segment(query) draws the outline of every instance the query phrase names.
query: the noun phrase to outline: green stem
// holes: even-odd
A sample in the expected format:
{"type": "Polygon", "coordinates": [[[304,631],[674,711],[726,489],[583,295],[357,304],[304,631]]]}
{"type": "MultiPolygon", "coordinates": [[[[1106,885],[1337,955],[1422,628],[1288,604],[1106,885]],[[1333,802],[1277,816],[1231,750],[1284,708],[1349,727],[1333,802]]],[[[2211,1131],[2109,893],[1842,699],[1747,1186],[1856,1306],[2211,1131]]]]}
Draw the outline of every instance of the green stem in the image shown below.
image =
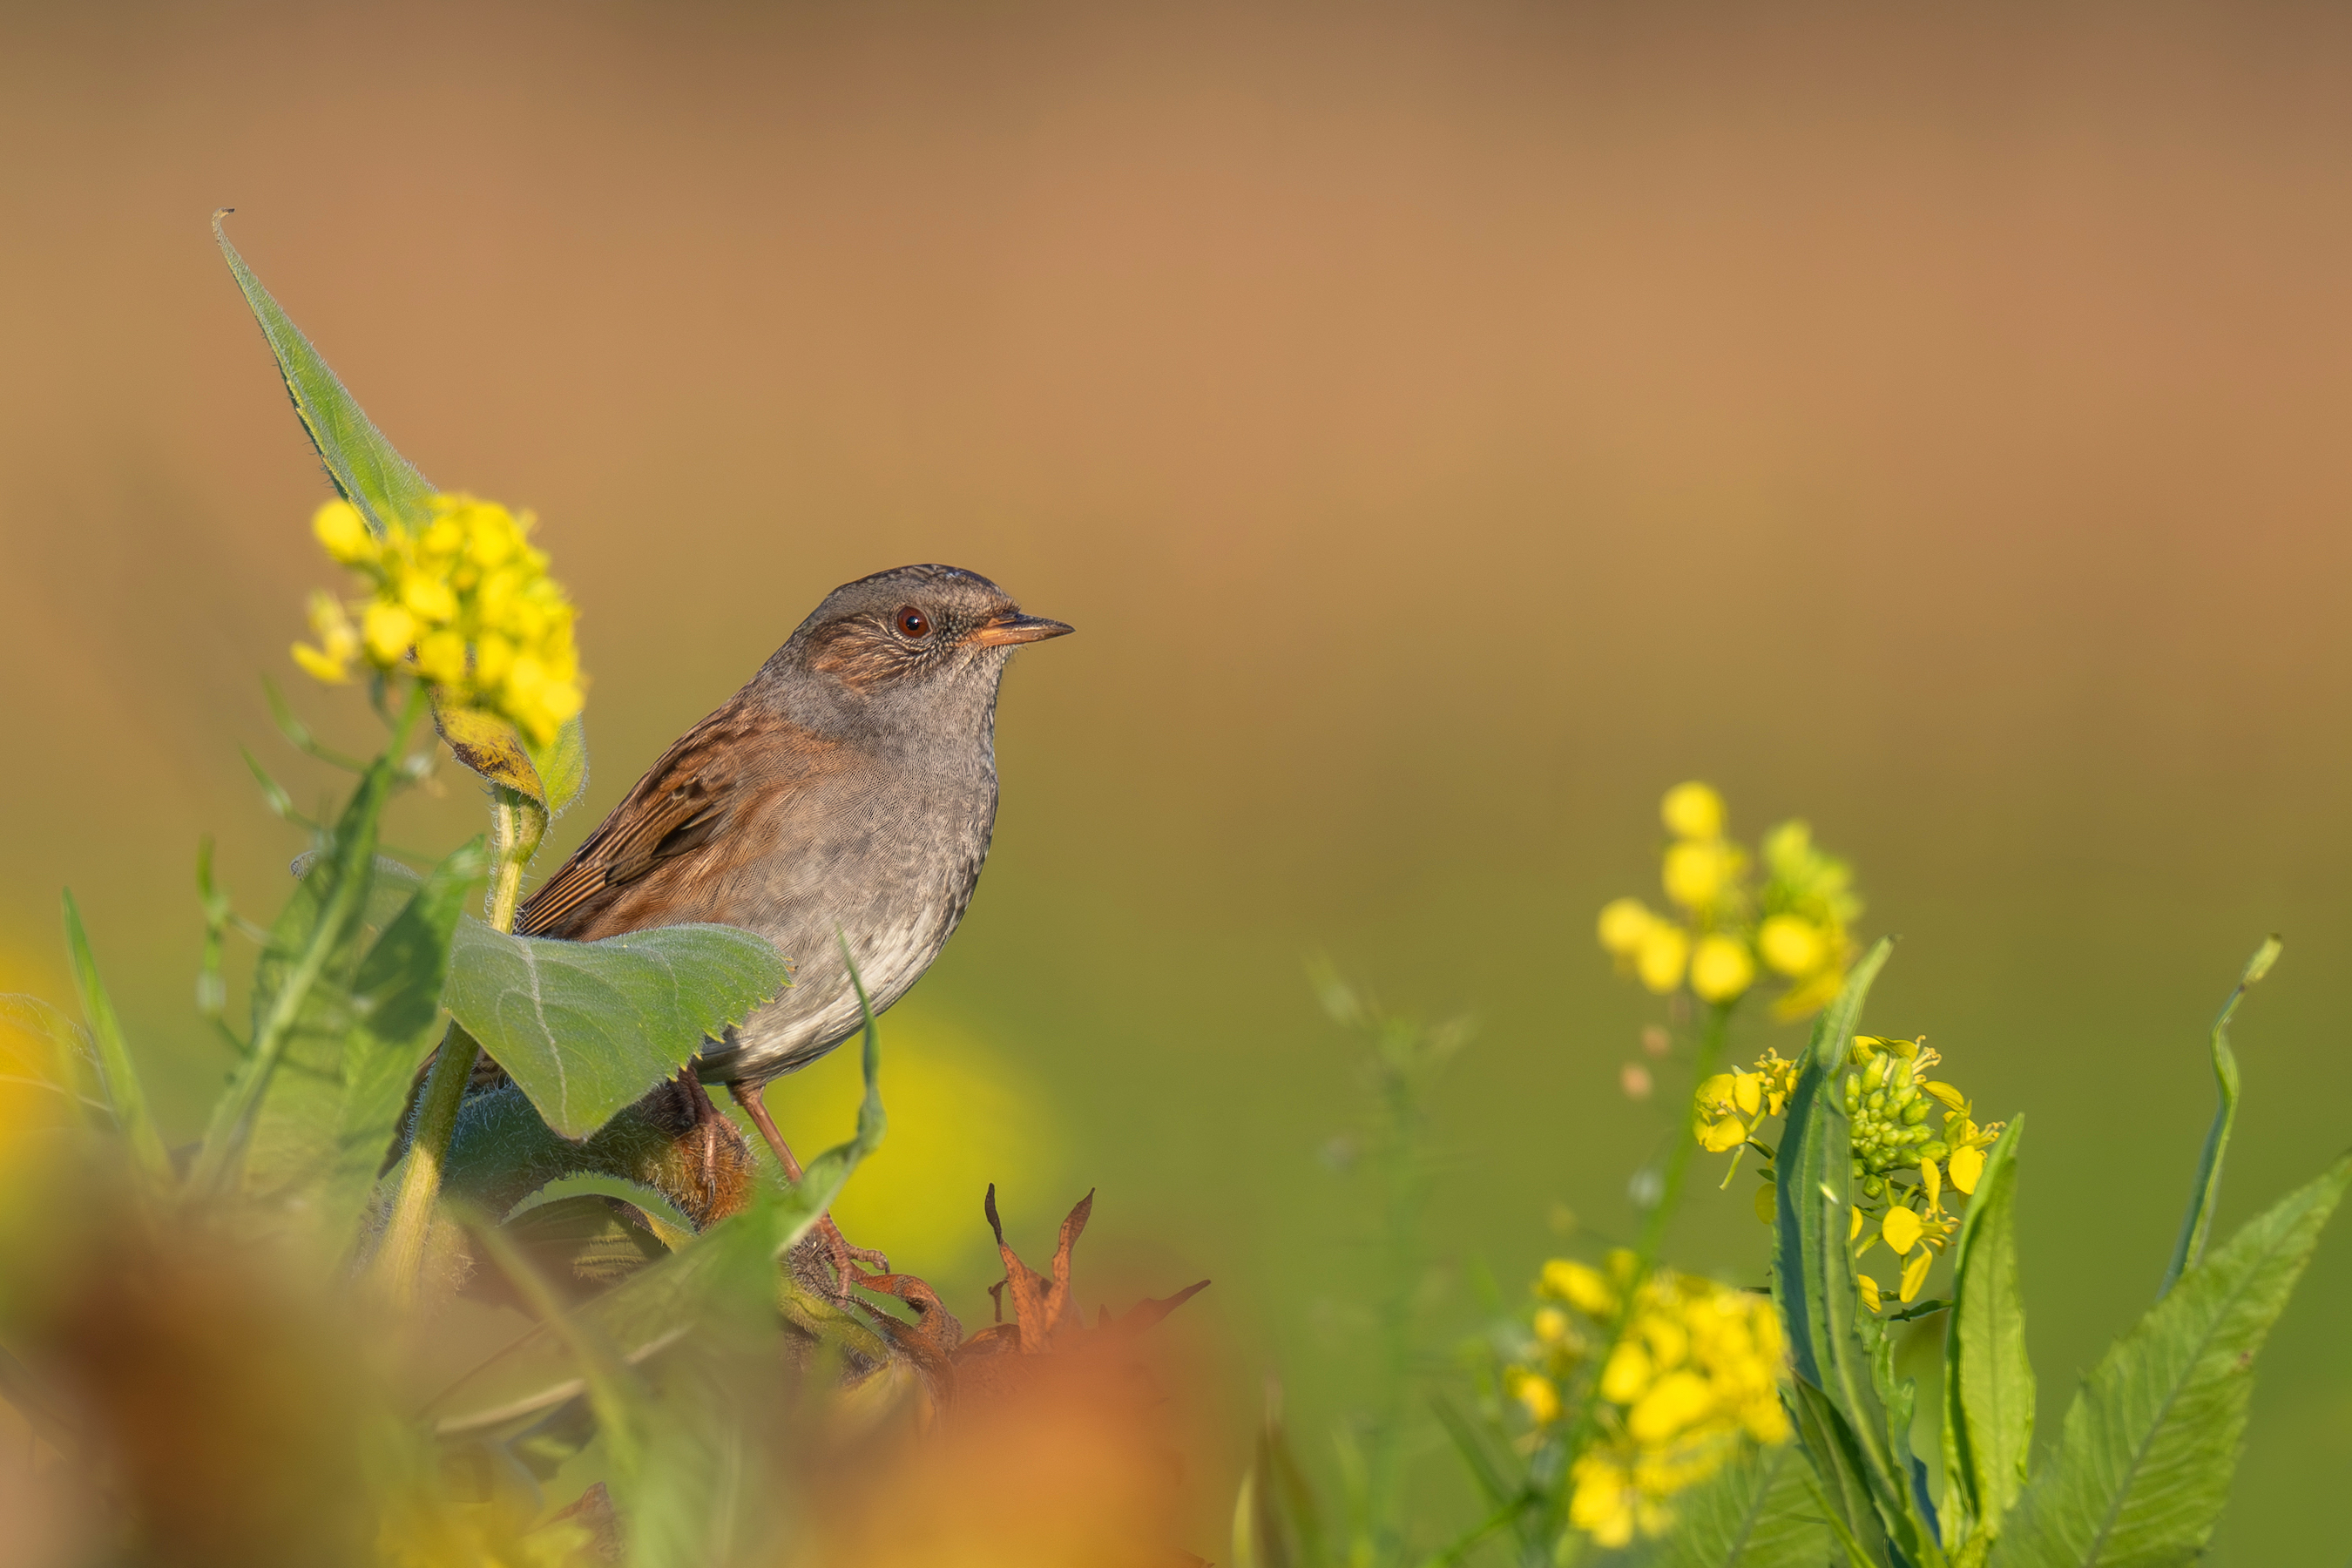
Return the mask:
{"type": "MultiPolygon", "coordinates": [[[[428,1238],[457,1118],[480,1051],[478,1042],[453,1020],[425,1080],[399,1190],[373,1267],[376,1289],[393,1306],[405,1310],[415,1305],[428,1238]]],[[[543,807],[506,785],[492,786],[490,849],[493,858],[488,911],[488,922],[502,932],[511,931],[518,905],[522,871],[538,847],[549,818],[543,807]]]]}
{"type": "Polygon", "coordinates": [[[413,686],[384,752],[368,769],[357,795],[374,797],[347,841],[331,846],[340,867],[332,893],[311,931],[310,939],[284,978],[253,1039],[249,1064],[220,1112],[189,1176],[188,1192],[213,1194],[226,1187],[250,1131],[252,1120],[316,982],[364,907],[379,817],[394,783],[398,756],[427,701],[422,682],[413,686]]]}

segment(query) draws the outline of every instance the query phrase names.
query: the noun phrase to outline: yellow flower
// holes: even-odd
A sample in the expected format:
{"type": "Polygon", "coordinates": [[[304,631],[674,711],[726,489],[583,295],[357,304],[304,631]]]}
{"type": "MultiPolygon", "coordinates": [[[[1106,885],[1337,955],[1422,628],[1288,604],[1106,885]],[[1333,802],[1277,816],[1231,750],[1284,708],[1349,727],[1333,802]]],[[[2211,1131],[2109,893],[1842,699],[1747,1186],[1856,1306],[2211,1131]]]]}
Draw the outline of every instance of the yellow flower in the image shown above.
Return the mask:
{"type": "Polygon", "coordinates": [[[1595,1319],[1612,1318],[1618,1310],[1618,1295],[1600,1271],[1580,1262],[1555,1258],[1544,1264],[1539,1287],[1546,1293],[1561,1300],[1595,1319]]]}
{"type": "Polygon", "coordinates": [[[1612,1352],[1601,1374],[1599,1390],[1603,1397],[1620,1405],[1630,1405],[1641,1397],[1649,1386],[1654,1371],[1649,1354],[1644,1347],[1630,1337],[1620,1342],[1612,1352]]]}
{"type": "Polygon", "coordinates": [[[1921,1161],[1920,1169],[1922,1185],[1932,1209],[1940,1209],[1941,1181],[1939,1167],[1933,1159],[1921,1161]]]}
{"type": "Polygon", "coordinates": [[[1561,1404],[1558,1388],[1551,1380],[1538,1373],[1521,1368],[1513,1368],[1507,1375],[1509,1393],[1527,1411],[1531,1420],[1538,1426],[1547,1426],[1559,1418],[1561,1404]]]}
{"type": "Polygon", "coordinates": [[[1720,933],[1710,933],[1698,941],[1690,961],[1691,989],[1703,1000],[1721,1005],[1737,999],[1754,982],[1755,965],[1745,944],[1720,933]]]}
{"type": "Polygon", "coordinates": [[[1589,1453],[1579,1458],[1571,1471],[1570,1524],[1589,1533],[1598,1544],[1612,1550],[1629,1544],[1633,1537],[1638,1493],[1633,1490],[1627,1469],[1600,1455],[1589,1453]]]}
{"type": "Polygon", "coordinates": [[[548,557],[527,543],[532,519],[463,495],[429,497],[430,518],[415,531],[395,523],[377,537],[348,503],[331,502],[314,518],[313,530],[331,554],[368,579],[371,592],[361,606],[361,626],[350,653],[341,655],[331,642],[295,656],[306,669],[324,679],[342,678],[342,667],[360,655],[386,673],[410,668],[450,705],[482,710],[509,720],[535,742],[545,743],[583,705],[585,697],[572,633],[576,614],[559,584],[547,575],[548,557]]]}
{"type": "Polygon", "coordinates": [[[299,643],[290,649],[293,657],[305,671],[325,683],[341,684],[349,679],[349,664],[360,652],[361,637],[341,605],[331,596],[320,591],[310,595],[309,619],[320,646],[315,648],[299,643]]]}
{"type": "Polygon", "coordinates": [[[1666,994],[1675,991],[1681,984],[1689,954],[1689,937],[1681,928],[1661,921],[1646,931],[1634,956],[1634,968],[1643,984],[1654,994],[1666,994]]]}
{"type": "Polygon", "coordinates": [[[394,604],[379,601],[369,604],[363,613],[362,624],[365,645],[373,661],[387,668],[403,660],[415,637],[415,620],[409,611],[394,604]]]}
{"type": "Polygon", "coordinates": [[[1900,1300],[1907,1304],[1916,1299],[1932,1265],[1934,1254],[1930,1248],[1922,1247],[1916,1258],[1907,1264],[1902,1273],[1900,1288],[1900,1300]]]}
{"type": "Polygon", "coordinates": [[[1597,924],[1599,941],[1604,950],[1622,958],[1634,953],[1657,918],[1640,900],[1627,897],[1612,900],[1601,910],[1597,924]]]}
{"type": "Polygon", "coordinates": [[[1726,808],[1720,794],[1706,784],[1694,781],[1678,784],[1667,792],[1661,804],[1661,816],[1669,832],[1686,839],[1711,839],[1720,836],[1726,822],[1726,808]]]}
{"type": "Polygon", "coordinates": [[[337,500],[322,504],[313,515],[312,532],[333,559],[347,565],[375,560],[380,551],[380,543],[356,508],[346,500],[337,500]]]}
{"type": "Polygon", "coordinates": [[[1863,1303],[1869,1311],[1875,1313],[1881,1310],[1882,1297],[1878,1281],[1871,1275],[1865,1273],[1858,1276],[1858,1284],[1863,1303]]]}
{"type": "Polygon", "coordinates": [[[1821,968],[1830,951],[1825,937],[1819,928],[1796,915],[1784,913],[1769,916],[1758,930],[1757,944],[1766,964],[1778,973],[1796,979],[1810,976],[1821,968]]]}
{"type": "Polygon", "coordinates": [[[1667,848],[1664,861],[1663,884],[1670,900],[1691,910],[1702,910],[1711,905],[1723,891],[1737,868],[1729,848],[1717,839],[1677,842],[1667,848]]]}
{"type": "Polygon", "coordinates": [[[1924,1229],[1924,1225],[1920,1215],[1907,1207],[1898,1205],[1890,1209],[1882,1224],[1881,1234],[1891,1250],[1898,1257],[1906,1255],[1918,1243],[1924,1229]]]}
{"type": "Polygon", "coordinates": [[[1972,1195],[1976,1185],[1981,1175],[1984,1163],[1984,1156],[1980,1149],[1971,1146],[1957,1150],[1948,1157],[1948,1167],[1953,1185],[1963,1194],[1972,1195]]]}
{"type": "Polygon", "coordinates": [[[1562,1343],[1568,1337],[1570,1326],[1566,1313],[1556,1308],[1546,1307],[1538,1310],[1533,1315],[1532,1327],[1538,1341],[1547,1344],[1562,1343]]]}
{"type": "Polygon", "coordinates": [[[1628,1412],[1627,1430],[1637,1443],[1660,1445],[1706,1415],[1714,1403],[1714,1394],[1708,1381],[1695,1372],[1681,1370],[1660,1378],[1628,1412]]]}
{"type": "Polygon", "coordinates": [[[1748,1140],[1748,1129],[1738,1118],[1727,1118],[1703,1127],[1699,1134],[1700,1144],[1709,1152],[1721,1153],[1739,1146],[1748,1140]]]}

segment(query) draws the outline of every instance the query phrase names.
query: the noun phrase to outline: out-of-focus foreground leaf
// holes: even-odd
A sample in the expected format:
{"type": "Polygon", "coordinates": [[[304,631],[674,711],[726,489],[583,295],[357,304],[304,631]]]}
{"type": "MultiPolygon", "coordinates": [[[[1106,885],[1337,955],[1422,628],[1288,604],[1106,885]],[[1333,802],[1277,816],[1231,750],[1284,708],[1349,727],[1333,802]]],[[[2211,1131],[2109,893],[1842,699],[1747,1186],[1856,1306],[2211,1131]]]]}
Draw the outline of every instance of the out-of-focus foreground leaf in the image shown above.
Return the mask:
{"type": "Polygon", "coordinates": [[[1745,1449],[1706,1481],[1674,1498],[1677,1525],[1651,1561],[1655,1568],[1819,1568],[1833,1560],[1834,1545],[1813,1491],[1808,1460],[1793,1443],[1757,1450],[1745,1449]]]}
{"type": "Polygon", "coordinates": [[[768,942],[749,931],[720,925],[678,925],[583,942],[514,936],[466,918],[457,929],[444,1004],[461,1025],[515,1081],[551,1126],[571,1139],[584,1137],[682,1067],[709,1037],[716,1037],[779,992],[788,976],[785,963],[768,942]]]}
{"type": "Polygon", "coordinates": [[[2352,1155],[2247,1224],[2218,1255],[2189,1271],[2103,1358],[2069,1408],[2058,1442],[2015,1504],[1990,1556],[1993,1568],[2148,1568],[2188,1562],[2200,1552],[2224,1507],[2247,1417],[2253,1359],[2288,1300],[2352,1173],[2352,1155]]]}
{"type": "Polygon", "coordinates": [[[117,1015],[99,973],[93,951],[71,892],[63,894],[64,919],[70,957],[85,1016],[96,1049],[100,1079],[117,1126],[128,1142],[137,1167],[159,1191],[172,1181],[171,1161],[152,1117],[117,1015]]]}

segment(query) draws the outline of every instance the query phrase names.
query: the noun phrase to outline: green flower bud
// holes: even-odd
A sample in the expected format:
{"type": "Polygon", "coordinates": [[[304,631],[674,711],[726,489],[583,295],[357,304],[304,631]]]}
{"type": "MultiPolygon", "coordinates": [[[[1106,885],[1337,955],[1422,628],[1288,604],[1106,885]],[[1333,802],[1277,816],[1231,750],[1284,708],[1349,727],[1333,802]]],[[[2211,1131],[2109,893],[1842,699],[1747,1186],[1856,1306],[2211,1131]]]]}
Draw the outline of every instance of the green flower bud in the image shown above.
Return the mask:
{"type": "Polygon", "coordinates": [[[1902,1120],[1908,1125],[1918,1126],[1926,1121],[1928,1111],[1927,1104],[1923,1100],[1916,1100],[1903,1108],[1902,1120]]]}
{"type": "Polygon", "coordinates": [[[1926,1160],[1941,1161],[1948,1157],[1950,1151],[1949,1145],[1941,1140],[1930,1140],[1921,1145],[1918,1151],[1921,1157],[1926,1160]]]}
{"type": "Polygon", "coordinates": [[[1885,1091],[1882,1089],[1873,1089],[1867,1097],[1866,1103],[1869,1110],[1874,1112],[1884,1110],[1886,1098],[1885,1091]]]}
{"type": "Polygon", "coordinates": [[[1865,1177],[1863,1183],[1863,1190],[1867,1196],[1874,1198],[1881,1197],[1886,1190],[1886,1184],[1878,1175],[1873,1174],[1865,1177]]]}

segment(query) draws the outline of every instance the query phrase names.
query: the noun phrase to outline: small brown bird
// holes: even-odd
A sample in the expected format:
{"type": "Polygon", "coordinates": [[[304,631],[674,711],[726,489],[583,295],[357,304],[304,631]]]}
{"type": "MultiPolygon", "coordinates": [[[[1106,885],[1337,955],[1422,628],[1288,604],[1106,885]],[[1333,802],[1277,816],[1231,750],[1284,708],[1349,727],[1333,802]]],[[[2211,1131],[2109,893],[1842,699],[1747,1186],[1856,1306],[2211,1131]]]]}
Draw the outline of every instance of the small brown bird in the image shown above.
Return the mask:
{"type": "Polygon", "coordinates": [[[709,1042],[689,1069],[702,1083],[726,1083],[794,1181],[802,1171],[762,1103],[767,1082],[816,1060],[861,1027],[861,1010],[840,950],[845,941],[877,1012],[899,1000],[937,957],[968,906],[989,847],[998,793],[992,732],[1000,681],[1014,647],[1071,632],[1065,623],[1027,616],[989,579],[954,567],[912,564],[837,587],[740,691],[672,745],[574,855],[521,907],[515,928],[525,934],[583,940],[688,921],[733,924],[765,935],[793,966],[793,984],[721,1040],[709,1042]]]}

